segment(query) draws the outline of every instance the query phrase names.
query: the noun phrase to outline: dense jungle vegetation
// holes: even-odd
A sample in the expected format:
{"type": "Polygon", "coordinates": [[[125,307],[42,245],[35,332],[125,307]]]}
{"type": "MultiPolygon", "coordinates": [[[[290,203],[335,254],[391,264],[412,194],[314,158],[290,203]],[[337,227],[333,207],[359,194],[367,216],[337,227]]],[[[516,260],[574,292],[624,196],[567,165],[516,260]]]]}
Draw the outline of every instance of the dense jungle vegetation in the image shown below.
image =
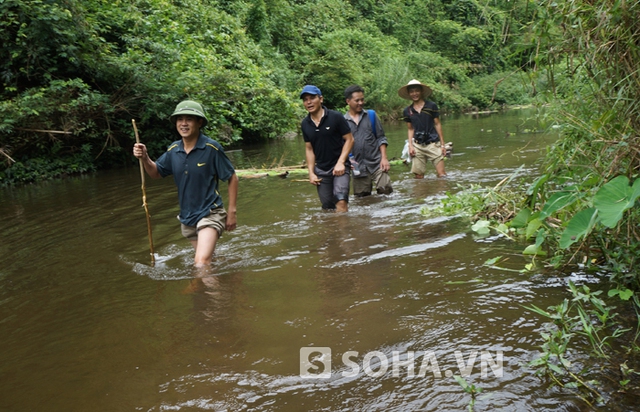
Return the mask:
{"type": "MultiPolygon", "coordinates": [[[[547,67],[548,88],[537,95],[538,103],[547,102],[552,110],[545,111],[550,120],[562,126],[561,138],[550,148],[541,168],[542,174],[534,182],[524,181],[517,185],[515,176],[492,188],[469,188],[446,198],[440,211],[447,213],[463,213],[472,217],[473,229],[480,234],[498,233],[525,243],[523,255],[532,259],[520,272],[533,273],[542,265],[558,268],[561,277],[567,277],[569,299],[549,308],[527,307],[546,321],[542,329],[542,353],[531,364],[548,378],[548,383],[572,391],[590,406],[616,409],[616,401],[622,396],[637,400],[640,387],[640,212],[637,201],[640,196],[640,81],[640,3],[614,0],[545,0],[539,3],[538,18],[529,28],[538,42],[534,63],[547,67]],[[574,284],[567,275],[573,272],[592,277],[598,283],[594,287],[574,284]]],[[[486,262],[489,266],[500,267],[503,258],[497,257],[486,262]]]]}
{"type": "Polygon", "coordinates": [[[395,91],[414,77],[433,86],[434,98],[446,112],[528,103],[537,92],[548,89],[550,80],[534,59],[541,46],[529,29],[543,10],[530,0],[462,1],[441,0],[425,1],[322,0],[318,1],[280,0],[112,0],[1,0],[0,5],[0,78],[2,82],[0,138],[0,184],[4,185],[111,167],[132,162],[129,152],[133,141],[131,119],[135,117],[144,139],[157,155],[173,137],[167,118],[179,100],[189,97],[203,102],[211,120],[208,133],[225,145],[278,137],[297,129],[302,114],[297,92],[308,82],[320,86],[329,107],[344,107],[342,95],[345,86],[356,83],[368,89],[368,102],[387,119],[397,118],[404,104],[395,91]]]}

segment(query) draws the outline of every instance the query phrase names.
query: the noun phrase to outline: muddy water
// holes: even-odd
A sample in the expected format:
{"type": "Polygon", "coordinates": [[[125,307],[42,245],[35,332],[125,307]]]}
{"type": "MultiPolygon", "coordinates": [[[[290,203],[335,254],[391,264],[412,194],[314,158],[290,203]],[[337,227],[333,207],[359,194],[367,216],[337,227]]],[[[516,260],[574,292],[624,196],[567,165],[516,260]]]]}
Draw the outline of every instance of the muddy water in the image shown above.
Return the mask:
{"type": "MultiPolygon", "coordinates": [[[[551,388],[524,365],[538,352],[540,319],[520,306],[534,303],[543,308],[565,297],[565,285],[550,273],[523,274],[484,267],[483,262],[498,255],[510,257],[505,266],[519,270],[528,262],[517,253],[524,247],[495,237],[475,237],[461,218],[424,219],[419,212],[449,191],[474,184],[495,184],[522,166],[520,176],[536,174],[534,164],[555,137],[551,134],[522,133],[537,128],[525,110],[502,114],[443,118],[445,138],[455,143],[455,154],[447,163],[448,179],[413,180],[407,166],[393,166],[394,194],[352,200],[348,215],[321,213],[314,186],[288,178],[241,179],[237,231],[223,235],[211,275],[196,279],[191,268],[192,250],[178,232],[176,193],[171,179],[148,181],[147,195],[152,217],[157,265],[150,267],[146,224],[141,202],[138,168],[133,168],[1,191],[0,208],[0,411],[135,411],[196,410],[237,411],[461,411],[471,400],[452,376],[464,374],[468,382],[485,390],[475,409],[512,411],[581,410],[580,400],[551,388]]],[[[230,152],[235,167],[300,163],[304,157],[301,138],[230,152]]],[[[399,158],[406,132],[401,125],[387,125],[390,156],[399,158]]]]}

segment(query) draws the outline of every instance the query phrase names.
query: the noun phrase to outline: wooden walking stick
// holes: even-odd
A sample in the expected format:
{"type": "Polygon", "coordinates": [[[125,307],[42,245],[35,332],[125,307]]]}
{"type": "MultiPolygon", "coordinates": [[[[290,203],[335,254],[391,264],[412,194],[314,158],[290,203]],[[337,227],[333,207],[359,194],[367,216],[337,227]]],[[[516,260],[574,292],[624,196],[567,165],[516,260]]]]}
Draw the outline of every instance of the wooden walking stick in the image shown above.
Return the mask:
{"type": "MultiPolygon", "coordinates": [[[[145,175],[142,159],[139,159],[140,172],[141,176],[141,182],[142,196],[143,206],[145,210],[148,232],[149,243],[150,247],[151,263],[152,267],[155,263],[154,252],[152,236],[152,232],[149,212],[148,207],[146,200],[145,175]]],[[[132,119],[132,123],[135,133],[136,143],[140,143],[140,141],[136,124],[135,119],[132,119]]]]}

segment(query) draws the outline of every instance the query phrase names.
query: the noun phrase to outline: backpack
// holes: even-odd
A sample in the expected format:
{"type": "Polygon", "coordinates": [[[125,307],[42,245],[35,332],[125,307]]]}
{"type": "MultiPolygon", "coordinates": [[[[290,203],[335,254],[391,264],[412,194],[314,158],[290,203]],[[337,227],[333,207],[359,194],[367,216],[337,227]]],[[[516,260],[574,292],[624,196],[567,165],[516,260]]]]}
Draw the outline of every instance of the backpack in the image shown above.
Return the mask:
{"type": "Polygon", "coordinates": [[[377,138],[376,125],[376,113],[374,110],[370,109],[366,111],[367,112],[370,118],[370,121],[372,126],[372,130],[375,137],[377,138]]]}

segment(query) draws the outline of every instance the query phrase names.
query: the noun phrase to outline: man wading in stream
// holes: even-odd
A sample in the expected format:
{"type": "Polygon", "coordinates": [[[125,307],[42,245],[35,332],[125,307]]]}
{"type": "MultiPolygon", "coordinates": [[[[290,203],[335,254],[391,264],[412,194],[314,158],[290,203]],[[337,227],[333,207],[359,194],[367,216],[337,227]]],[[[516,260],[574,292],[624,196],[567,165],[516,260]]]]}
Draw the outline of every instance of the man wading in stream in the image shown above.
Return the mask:
{"type": "Polygon", "coordinates": [[[363,89],[357,85],[353,85],[346,88],[344,94],[349,109],[344,116],[348,123],[354,137],[353,153],[358,169],[358,175],[354,173],[353,184],[353,192],[356,197],[369,196],[372,192],[374,186],[378,194],[390,194],[392,190],[391,181],[388,173],[390,166],[386,152],[388,142],[376,113],[372,110],[364,110],[365,97],[363,89]]]}
{"type": "Polygon", "coordinates": [[[305,151],[310,183],[316,186],[323,209],[347,212],[350,183],[350,164],[348,160],[348,156],[354,144],[354,140],[347,122],[341,113],[324,107],[322,93],[318,87],[306,84],[299,95],[309,115],[302,120],[301,127],[305,144],[305,151]]]}
{"type": "Polygon", "coordinates": [[[398,96],[413,102],[403,110],[403,117],[408,127],[408,142],[409,154],[413,158],[411,171],[418,180],[424,178],[427,161],[431,162],[435,167],[438,177],[446,176],[444,161],[447,152],[443,136],[442,128],[439,117],[439,110],[437,104],[426,99],[432,94],[432,88],[414,79],[398,90],[398,96]]]}
{"type": "Polygon", "coordinates": [[[220,144],[206,136],[200,131],[209,123],[202,107],[198,102],[187,100],[178,104],[170,118],[182,139],[172,143],[167,150],[154,162],[149,158],[145,144],[134,144],[133,155],[142,160],[145,170],[151,178],[159,178],[173,175],[178,191],[180,210],[179,218],[183,235],[190,240],[195,250],[194,264],[198,267],[209,265],[218,240],[224,230],[233,230],[236,226],[236,204],[238,188],[238,179],[234,169],[220,144]],[[219,180],[228,181],[228,206],[226,211],[218,191],[219,180]]]}

